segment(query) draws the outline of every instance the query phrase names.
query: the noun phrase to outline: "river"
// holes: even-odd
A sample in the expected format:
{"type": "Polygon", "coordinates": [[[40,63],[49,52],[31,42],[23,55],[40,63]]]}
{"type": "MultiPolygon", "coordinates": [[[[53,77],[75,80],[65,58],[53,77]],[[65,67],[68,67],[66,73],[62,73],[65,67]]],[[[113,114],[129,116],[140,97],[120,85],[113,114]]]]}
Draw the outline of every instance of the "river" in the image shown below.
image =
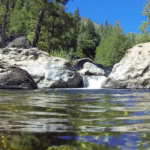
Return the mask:
{"type": "Polygon", "coordinates": [[[107,150],[111,149],[120,150],[138,150],[150,149],[150,90],[134,90],[126,89],[128,90],[115,89],[117,90],[109,89],[44,89],[39,90],[34,90],[30,91],[26,90],[0,90],[0,150],[107,150]]]}

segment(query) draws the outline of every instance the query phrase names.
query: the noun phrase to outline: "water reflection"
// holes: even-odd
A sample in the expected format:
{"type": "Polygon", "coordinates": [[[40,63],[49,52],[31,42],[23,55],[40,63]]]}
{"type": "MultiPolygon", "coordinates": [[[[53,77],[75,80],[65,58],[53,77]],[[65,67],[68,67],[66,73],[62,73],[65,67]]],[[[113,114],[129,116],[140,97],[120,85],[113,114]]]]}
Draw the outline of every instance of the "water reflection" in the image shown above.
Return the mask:
{"type": "Polygon", "coordinates": [[[98,90],[80,89],[54,89],[56,90],[42,89],[44,90],[26,91],[22,91],[0,90],[0,135],[1,141],[0,146],[0,150],[34,150],[41,149],[39,150],[66,149],[72,149],[83,150],[88,148],[88,150],[113,149],[146,149],[150,148],[150,137],[149,133],[150,129],[150,95],[149,90],[120,90],[102,89],[98,90]]]}

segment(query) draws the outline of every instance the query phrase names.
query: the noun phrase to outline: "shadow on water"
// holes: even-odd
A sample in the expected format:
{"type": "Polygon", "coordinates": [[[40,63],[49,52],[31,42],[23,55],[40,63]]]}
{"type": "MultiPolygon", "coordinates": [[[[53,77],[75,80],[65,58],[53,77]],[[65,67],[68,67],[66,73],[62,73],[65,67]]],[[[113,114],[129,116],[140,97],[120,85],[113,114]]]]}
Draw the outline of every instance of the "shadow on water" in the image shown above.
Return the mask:
{"type": "Polygon", "coordinates": [[[141,150],[150,148],[150,90],[141,90],[99,89],[94,90],[86,89],[56,89],[52,90],[48,89],[41,89],[43,90],[25,91],[0,90],[0,150],[73,150],[96,150],[121,149],[134,150],[141,149],[141,150]]]}

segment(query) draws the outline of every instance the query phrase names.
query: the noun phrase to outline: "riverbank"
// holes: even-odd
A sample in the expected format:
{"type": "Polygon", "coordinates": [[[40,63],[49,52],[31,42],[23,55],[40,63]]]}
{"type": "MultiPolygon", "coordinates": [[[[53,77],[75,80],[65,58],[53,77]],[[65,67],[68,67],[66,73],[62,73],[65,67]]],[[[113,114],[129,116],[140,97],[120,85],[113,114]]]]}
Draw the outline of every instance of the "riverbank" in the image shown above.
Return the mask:
{"type": "Polygon", "coordinates": [[[14,47],[10,47],[11,43],[7,48],[0,49],[0,88],[20,88],[24,89],[47,88],[82,88],[80,87],[100,88],[150,88],[150,55],[149,51],[150,47],[150,43],[142,43],[144,44],[139,44],[128,50],[126,52],[124,56],[119,63],[115,64],[112,70],[108,68],[104,68],[101,64],[94,63],[91,59],[87,58],[76,59],[73,66],[68,60],[61,58],[49,56],[49,54],[40,50],[36,48],[31,48],[33,47],[27,49],[23,48],[19,48],[13,44],[14,47]],[[28,78],[23,76],[25,75],[25,71],[28,75],[28,78]],[[19,70],[18,74],[15,74],[16,70],[19,70]],[[35,83],[31,83],[31,79],[35,83]]]}

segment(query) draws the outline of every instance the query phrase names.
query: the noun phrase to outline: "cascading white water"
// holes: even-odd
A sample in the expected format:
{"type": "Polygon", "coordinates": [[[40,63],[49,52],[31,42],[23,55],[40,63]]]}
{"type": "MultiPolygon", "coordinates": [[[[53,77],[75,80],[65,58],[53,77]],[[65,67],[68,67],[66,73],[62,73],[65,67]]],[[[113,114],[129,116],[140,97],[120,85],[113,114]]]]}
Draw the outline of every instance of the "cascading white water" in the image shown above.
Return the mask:
{"type": "Polygon", "coordinates": [[[102,84],[106,79],[106,77],[104,76],[83,76],[83,86],[87,88],[93,89],[97,89],[101,88],[102,84]]]}

